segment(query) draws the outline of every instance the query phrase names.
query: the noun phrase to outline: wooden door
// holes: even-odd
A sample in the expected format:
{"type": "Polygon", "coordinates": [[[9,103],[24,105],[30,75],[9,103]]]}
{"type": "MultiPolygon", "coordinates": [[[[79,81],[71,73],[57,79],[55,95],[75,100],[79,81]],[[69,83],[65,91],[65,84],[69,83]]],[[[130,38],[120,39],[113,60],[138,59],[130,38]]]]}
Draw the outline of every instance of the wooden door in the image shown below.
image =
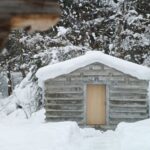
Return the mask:
{"type": "Polygon", "coordinates": [[[87,124],[90,125],[105,125],[106,123],[106,104],[105,106],[106,102],[106,86],[104,85],[99,85],[91,84],[87,86],[87,124]]]}

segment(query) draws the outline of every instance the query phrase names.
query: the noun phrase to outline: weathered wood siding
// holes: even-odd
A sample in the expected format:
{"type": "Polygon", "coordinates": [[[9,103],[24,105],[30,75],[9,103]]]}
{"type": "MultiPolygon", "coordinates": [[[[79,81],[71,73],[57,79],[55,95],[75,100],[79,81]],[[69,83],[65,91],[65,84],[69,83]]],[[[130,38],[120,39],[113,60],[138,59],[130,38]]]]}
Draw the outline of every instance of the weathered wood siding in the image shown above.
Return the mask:
{"type": "Polygon", "coordinates": [[[130,122],[139,120],[144,119],[149,117],[148,108],[148,97],[147,93],[148,85],[148,81],[140,80],[130,76],[122,73],[116,70],[101,64],[93,64],[77,70],[69,74],[60,76],[54,79],[47,80],[45,83],[45,95],[46,121],[58,121],[71,120],[76,121],[80,124],[86,124],[86,88],[87,84],[102,84],[106,85],[107,89],[107,96],[106,105],[107,113],[106,111],[107,116],[106,121],[107,119],[107,126],[113,126],[117,125],[120,121],[126,121],[130,122]]]}

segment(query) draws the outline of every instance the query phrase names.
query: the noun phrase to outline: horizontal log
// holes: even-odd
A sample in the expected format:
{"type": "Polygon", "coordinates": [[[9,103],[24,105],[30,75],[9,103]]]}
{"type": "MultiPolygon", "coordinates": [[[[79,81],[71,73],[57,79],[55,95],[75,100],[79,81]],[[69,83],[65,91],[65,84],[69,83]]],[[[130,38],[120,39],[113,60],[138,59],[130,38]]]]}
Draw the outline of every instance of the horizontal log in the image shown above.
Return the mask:
{"type": "Polygon", "coordinates": [[[83,104],[83,100],[56,100],[58,101],[54,100],[56,101],[52,100],[48,100],[47,102],[46,100],[46,104],[51,104],[49,105],[54,104],[61,104],[59,105],[64,104],[62,105],[69,104],[75,104],[73,105],[78,104],[83,104]]]}
{"type": "Polygon", "coordinates": [[[142,104],[144,105],[138,104],[110,104],[110,107],[115,107],[116,109],[120,107],[121,108],[147,108],[148,107],[147,104],[142,104]]]}
{"type": "Polygon", "coordinates": [[[122,93],[117,93],[113,92],[115,93],[111,92],[110,91],[110,96],[115,97],[126,97],[127,99],[130,98],[128,99],[133,98],[147,98],[147,94],[149,93],[126,93],[128,92],[124,93],[126,92],[122,93]]]}
{"type": "Polygon", "coordinates": [[[58,111],[52,112],[50,112],[46,111],[46,116],[51,117],[49,116],[60,117],[83,117],[83,112],[62,112],[64,111],[60,112],[56,112],[58,111]]]}
{"type": "Polygon", "coordinates": [[[79,110],[83,109],[83,105],[81,104],[75,104],[77,105],[73,104],[67,104],[69,105],[63,104],[58,104],[60,105],[56,104],[58,105],[51,104],[53,105],[48,104],[50,105],[46,104],[45,109],[51,109],[64,110],[79,110]]]}
{"type": "Polygon", "coordinates": [[[83,92],[83,88],[72,88],[68,89],[70,88],[64,89],[66,88],[62,89],[61,88],[59,89],[48,89],[50,90],[46,89],[45,92],[46,93],[74,93],[72,92],[77,93],[78,93],[81,92],[79,93],[83,92]]]}
{"type": "Polygon", "coordinates": [[[60,101],[58,100],[64,101],[62,100],[67,101],[74,101],[72,100],[77,101],[81,101],[85,98],[83,97],[79,97],[81,96],[77,97],[63,97],[65,98],[61,97],[53,98],[45,97],[45,100],[48,101],[60,101]]]}
{"type": "Polygon", "coordinates": [[[117,94],[121,95],[122,93],[122,95],[127,94],[125,95],[135,94],[139,94],[137,95],[142,94],[146,94],[147,96],[148,92],[148,91],[140,89],[131,89],[127,90],[129,89],[123,90],[119,90],[121,89],[115,90],[117,89],[111,89],[109,92],[112,94],[117,94]]]}
{"type": "Polygon", "coordinates": [[[68,112],[66,113],[71,112],[77,113],[78,112],[83,112],[83,110],[63,110],[51,109],[46,109],[47,112],[68,112]]]}
{"type": "Polygon", "coordinates": [[[128,115],[124,114],[118,114],[120,113],[117,114],[113,115],[115,114],[110,114],[110,118],[114,118],[119,119],[117,118],[128,119],[129,118],[133,119],[137,118],[135,119],[144,119],[148,118],[149,115],[147,114],[143,115],[133,114],[128,115]]]}
{"type": "Polygon", "coordinates": [[[149,82],[144,80],[140,80],[136,81],[132,81],[128,82],[122,81],[124,82],[121,81],[117,83],[119,84],[113,84],[114,87],[115,85],[118,86],[122,86],[126,85],[133,86],[144,86],[148,87],[149,83],[148,85],[149,82]]]}
{"type": "Polygon", "coordinates": [[[130,81],[128,84],[132,86],[133,85],[134,85],[147,86],[148,88],[149,82],[147,81],[142,80],[139,80],[135,81],[130,81]]]}
{"type": "Polygon", "coordinates": [[[133,108],[131,109],[132,108],[121,109],[123,108],[120,109],[116,108],[118,109],[114,108],[115,109],[111,108],[109,112],[112,113],[147,113],[148,112],[147,109],[143,108],[137,109],[138,108],[133,108]]]}
{"type": "Polygon", "coordinates": [[[56,93],[48,94],[50,93],[45,93],[45,97],[48,98],[73,98],[82,97],[83,95],[83,93],[56,93]]]}
{"type": "Polygon", "coordinates": [[[59,94],[57,95],[62,94],[67,94],[65,95],[70,94],[83,94],[83,91],[57,91],[59,90],[55,91],[47,91],[46,89],[45,94],[46,95],[59,94]]]}
{"type": "Polygon", "coordinates": [[[139,79],[135,78],[130,78],[132,77],[128,78],[129,82],[132,81],[139,81],[139,79]]]}
{"type": "Polygon", "coordinates": [[[143,86],[144,85],[137,85],[123,84],[122,85],[120,84],[118,85],[110,85],[111,90],[112,89],[119,90],[128,90],[132,89],[130,90],[134,89],[138,89],[147,90],[148,89],[147,85],[143,86]]]}
{"type": "Polygon", "coordinates": [[[89,70],[91,70],[93,65],[89,65],[84,67],[77,69],[79,70],[77,70],[72,73],[77,72],[83,72],[89,70]]]}
{"type": "Polygon", "coordinates": [[[128,115],[129,117],[132,116],[144,116],[148,115],[148,112],[113,112],[109,114],[111,115],[109,116],[126,116],[128,119],[128,115]]]}
{"type": "Polygon", "coordinates": [[[148,91],[147,87],[146,87],[143,89],[142,89],[139,87],[135,88],[131,87],[126,88],[122,87],[124,88],[117,87],[119,88],[111,87],[110,90],[110,92],[118,92],[116,91],[121,92],[137,92],[135,91],[139,92],[143,92],[147,93],[148,91]]]}
{"type": "Polygon", "coordinates": [[[112,77],[104,76],[97,76],[97,74],[94,78],[94,76],[90,76],[78,77],[71,77],[71,83],[73,81],[80,82],[91,81],[95,81],[95,79],[100,81],[104,80],[103,81],[105,80],[106,81],[123,81],[126,79],[124,77],[118,76],[120,77],[116,76],[112,77]]]}
{"type": "Polygon", "coordinates": [[[48,83],[54,86],[59,86],[60,84],[60,86],[64,85],[65,86],[70,85],[74,85],[78,86],[76,85],[83,86],[86,84],[84,83],[94,82],[95,82],[95,81],[100,83],[101,84],[109,84],[107,83],[114,85],[125,84],[125,82],[123,78],[121,79],[117,79],[117,76],[115,80],[111,79],[112,80],[108,80],[108,78],[106,79],[107,78],[103,79],[103,78],[100,79],[96,77],[91,77],[93,78],[86,78],[82,80],[81,79],[79,80],[75,79],[70,81],[64,81],[66,82],[60,81],[55,81],[55,82],[52,80],[48,83]]]}
{"type": "Polygon", "coordinates": [[[84,85],[84,81],[83,83],[80,81],[73,81],[75,82],[71,81],[64,81],[66,82],[62,81],[55,81],[51,80],[47,83],[51,86],[49,87],[55,86],[53,87],[58,86],[63,86],[61,85],[65,86],[69,85],[80,86],[84,85]]]}
{"type": "Polygon", "coordinates": [[[62,117],[46,117],[46,121],[49,122],[54,122],[67,121],[75,121],[79,124],[83,124],[84,123],[84,119],[83,118],[79,118],[75,117],[75,118],[66,117],[60,118],[62,117]]]}
{"type": "Polygon", "coordinates": [[[79,119],[77,120],[82,120],[83,118],[83,116],[79,115],[81,116],[58,116],[47,114],[47,117],[45,118],[50,119],[57,119],[58,121],[65,120],[70,120],[68,121],[79,119]]]}
{"type": "Polygon", "coordinates": [[[83,106],[83,104],[68,104],[70,103],[64,104],[55,104],[47,103],[46,106],[64,106],[68,107],[75,106],[83,106]]]}
{"type": "Polygon", "coordinates": [[[45,92],[50,91],[55,91],[53,92],[62,91],[83,91],[84,87],[81,85],[82,86],[76,85],[69,86],[68,84],[68,86],[64,85],[58,86],[54,86],[50,84],[49,87],[47,84],[45,87],[45,92]]]}
{"type": "Polygon", "coordinates": [[[99,70],[104,71],[104,66],[100,64],[96,65],[92,65],[90,69],[88,70],[92,70],[99,71],[99,70]]]}
{"type": "Polygon", "coordinates": [[[58,85],[51,85],[50,82],[46,81],[45,83],[45,87],[47,90],[51,90],[52,89],[53,90],[54,89],[58,90],[56,89],[68,89],[72,88],[70,89],[74,88],[72,89],[77,88],[81,88],[84,86],[80,85],[75,85],[71,84],[70,86],[70,84],[66,85],[67,84],[62,85],[64,84],[58,85]]]}
{"type": "Polygon", "coordinates": [[[131,98],[126,99],[128,98],[116,97],[110,97],[110,101],[122,101],[127,102],[127,101],[140,102],[147,102],[148,101],[145,97],[145,99],[131,98]]]}
{"type": "MultiPolygon", "coordinates": [[[[97,70],[91,69],[93,70],[79,70],[78,72],[78,76],[82,76],[81,75],[84,77],[85,76],[116,76],[120,77],[125,76],[119,72],[107,70],[106,71],[102,70],[97,70]]],[[[72,77],[70,76],[76,76],[72,73],[68,76],[72,77]]]]}

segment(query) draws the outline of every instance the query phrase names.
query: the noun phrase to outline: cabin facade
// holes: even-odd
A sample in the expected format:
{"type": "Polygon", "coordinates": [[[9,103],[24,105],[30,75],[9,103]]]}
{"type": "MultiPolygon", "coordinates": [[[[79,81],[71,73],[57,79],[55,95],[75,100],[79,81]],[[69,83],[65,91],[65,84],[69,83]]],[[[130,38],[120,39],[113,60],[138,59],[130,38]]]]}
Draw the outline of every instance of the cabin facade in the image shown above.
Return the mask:
{"type": "MultiPolygon", "coordinates": [[[[46,114],[46,121],[53,121],[51,122],[60,121],[75,121],[81,125],[97,127],[103,127],[114,128],[120,122],[124,121],[128,122],[132,122],[148,118],[149,116],[149,99],[148,94],[149,80],[145,79],[139,79],[132,75],[122,72],[116,68],[106,65],[105,62],[101,63],[93,60],[91,64],[86,65],[76,66],[75,70],[65,74],[59,75],[55,77],[51,77],[51,76],[44,81],[44,95],[46,114]]],[[[83,62],[86,61],[86,56],[81,56],[84,57],[83,62]]],[[[75,58],[74,64],[76,62],[78,58],[75,58]]],[[[52,66],[57,68],[57,64],[52,66]]],[[[70,59],[67,63],[71,64],[70,59]]],[[[105,55],[104,54],[100,53],[98,54],[105,55]]],[[[93,57],[95,56],[93,53],[93,57]]],[[[62,68],[63,70],[63,63],[62,68]]]]}

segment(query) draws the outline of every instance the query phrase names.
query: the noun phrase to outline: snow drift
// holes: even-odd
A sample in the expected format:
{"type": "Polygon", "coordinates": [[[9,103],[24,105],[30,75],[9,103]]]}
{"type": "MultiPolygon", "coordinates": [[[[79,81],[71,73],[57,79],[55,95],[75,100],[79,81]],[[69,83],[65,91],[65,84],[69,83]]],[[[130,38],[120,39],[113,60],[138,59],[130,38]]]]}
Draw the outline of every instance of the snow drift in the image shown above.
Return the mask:
{"type": "Polygon", "coordinates": [[[6,118],[0,121],[0,150],[34,150],[32,149],[40,150],[142,150],[150,150],[150,119],[133,123],[120,123],[115,131],[110,131],[104,132],[90,128],[86,128],[80,129],[76,122],[69,122],[47,123],[44,122],[44,115],[45,111],[43,110],[33,114],[31,118],[27,120],[23,114],[22,110],[17,110],[6,118]]]}
{"type": "Polygon", "coordinates": [[[120,138],[119,141],[120,139],[121,150],[150,150],[150,119],[148,119],[146,120],[133,123],[120,123],[117,128],[116,131],[116,133],[118,133],[120,138]]]}

